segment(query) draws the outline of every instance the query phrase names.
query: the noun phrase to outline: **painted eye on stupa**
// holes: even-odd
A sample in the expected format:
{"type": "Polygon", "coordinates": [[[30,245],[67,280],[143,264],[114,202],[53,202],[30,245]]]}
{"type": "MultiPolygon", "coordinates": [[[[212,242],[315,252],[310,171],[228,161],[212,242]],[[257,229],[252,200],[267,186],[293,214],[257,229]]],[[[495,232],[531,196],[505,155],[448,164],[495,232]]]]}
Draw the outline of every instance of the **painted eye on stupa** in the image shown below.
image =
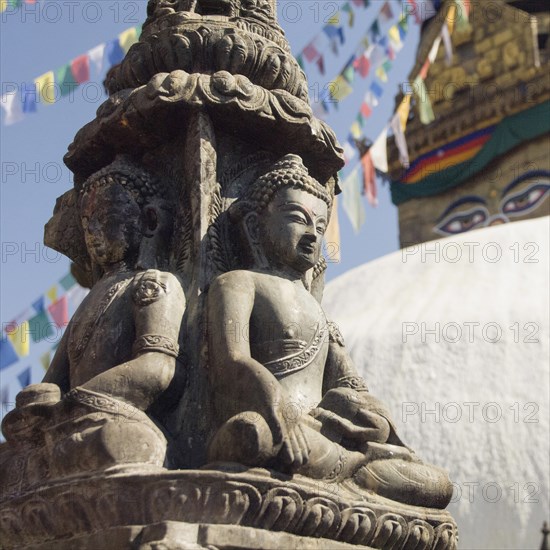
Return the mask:
{"type": "Polygon", "coordinates": [[[447,217],[433,229],[444,236],[459,234],[484,225],[488,218],[488,213],[486,209],[482,208],[476,208],[467,211],[455,213],[447,217]]]}
{"type": "Polygon", "coordinates": [[[523,215],[537,208],[544,200],[550,192],[550,184],[537,182],[521,192],[510,197],[505,197],[501,209],[502,213],[513,216],[516,215],[523,215]]]}

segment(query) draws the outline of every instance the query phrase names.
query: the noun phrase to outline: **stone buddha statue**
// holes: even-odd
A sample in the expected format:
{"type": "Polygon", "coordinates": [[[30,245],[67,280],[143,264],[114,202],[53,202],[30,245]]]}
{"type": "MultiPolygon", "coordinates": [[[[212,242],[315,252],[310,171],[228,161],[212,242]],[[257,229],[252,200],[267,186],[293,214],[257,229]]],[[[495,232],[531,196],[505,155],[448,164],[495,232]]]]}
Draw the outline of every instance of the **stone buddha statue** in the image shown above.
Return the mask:
{"type": "Polygon", "coordinates": [[[445,472],[437,467],[423,463],[398,437],[388,411],[368,390],[352,363],[337,327],[327,320],[325,313],[309,289],[307,274],[319,261],[323,237],[328,223],[332,202],[330,192],[310,176],[300,157],[288,154],[254,183],[229,209],[230,219],[240,227],[247,267],[217,276],[209,289],[207,311],[209,335],[209,375],[219,426],[209,446],[209,461],[214,462],[233,462],[336,482],[352,480],[357,487],[403,503],[443,509],[452,497],[452,486],[445,472]]]}
{"type": "Polygon", "coordinates": [[[79,194],[79,210],[87,249],[98,280],[71,319],[42,384],[29,386],[18,395],[16,409],[6,416],[3,428],[7,439],[15,440],[33,436],[43,441],[50,473],[59,475],[127,463],[140,462],[160,466],[169,463],[168,436],[158,420],[164,412],[175,404],[181,393],[182,366],[179,360],[179,345],[181,322],[185,308],[185,298],[178,278],[167,270],[169,244],[172,230],[172,216],[170,201],[164,199],[159,185],[144,171],[122,158],[87,179],[79,194]]]}

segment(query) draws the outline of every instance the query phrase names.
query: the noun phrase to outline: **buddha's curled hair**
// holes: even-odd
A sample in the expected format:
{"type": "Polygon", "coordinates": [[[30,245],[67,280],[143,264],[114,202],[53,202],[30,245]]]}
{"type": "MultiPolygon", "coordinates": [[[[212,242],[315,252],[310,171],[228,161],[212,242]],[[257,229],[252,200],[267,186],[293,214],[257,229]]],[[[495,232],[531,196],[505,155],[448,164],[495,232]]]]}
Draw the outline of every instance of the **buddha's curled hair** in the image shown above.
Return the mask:
{"type": "Polygon", "coordinates": [[[124,156],[119,156],[116,160],[104,168],[93,174],[85,181],[80,190],[79,195],[80,199],[93,188],[101,187],[105,187],[116,184],[120,185],[129,192],[140,208],[142,208],[157,198],[164,198],[158,182],[146,171],[136,164],[124,156]]]}
{"type": "Polygon", "coordinates": [[[323,200],[330,211],[332,204],[332,199],[329,190],[312,177],[303,163],[301,158],[296,155],[290,154],[285,156],[272,166],[270,170],[255,181],[245,192],[243,196],[233,203],[229,209],[229,215],[232,222],[236,223],[242,220],[247,214],[252,212],[261,213],[273,199],[276,192],[283,188],[288,187],[303,190],[323,200]]]}

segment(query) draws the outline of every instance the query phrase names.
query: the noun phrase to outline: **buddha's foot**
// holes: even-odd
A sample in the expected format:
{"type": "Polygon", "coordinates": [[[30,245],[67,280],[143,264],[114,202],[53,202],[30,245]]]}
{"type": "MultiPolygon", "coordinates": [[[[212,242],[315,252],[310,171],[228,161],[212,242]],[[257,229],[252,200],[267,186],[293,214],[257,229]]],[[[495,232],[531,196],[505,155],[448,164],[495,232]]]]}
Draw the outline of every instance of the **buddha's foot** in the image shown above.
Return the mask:
{"type": "Polygon", "coordinates": [[[423,463],[416,459],[412,460],[405,456],[398,456],[376,459],[361,467],[354,476],[355,482],[360,486],[386,498],[403,503],[423,507],[443,509],[448,505],[452,497],[453,487],[445,471],[435,466],[423,463]]]}

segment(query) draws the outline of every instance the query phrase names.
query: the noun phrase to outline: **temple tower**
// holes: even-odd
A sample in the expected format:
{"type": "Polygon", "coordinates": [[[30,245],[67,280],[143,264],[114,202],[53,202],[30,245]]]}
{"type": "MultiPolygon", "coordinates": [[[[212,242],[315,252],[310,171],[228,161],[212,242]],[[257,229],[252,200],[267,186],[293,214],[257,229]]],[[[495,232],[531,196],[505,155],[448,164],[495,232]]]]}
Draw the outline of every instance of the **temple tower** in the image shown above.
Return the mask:
{"type": "MultiPolygon", "coordinates": [[[[548,215],[550,211],[549,189],[550,177],[549,137],[550,127],[550,81],[548,77],[550,58],[550,16],[545,2],[496,0],[490,3],[471,0],[468,24],[460,24],[457,17],[447,16],[453,2],[444,2],[436,16],[424,23],[416,63],[410,74],[411,81],[419,74],[447,18],[453,18],[452,58],[448,59],[443,40],[425,81],[426,91],[413,94],[413,104],[406,131],[411,166],[406,170],[400,165],[392,137],[389,141],[392,201],[398,208],[401,246],[420,243],[486,226],[548,215]],[[433,122],[421,123],[419,106],[429,110],[429,103],[433,109],[433,122]]],[[[457,15],[467,2],[462,2],[457,5],[457,15]]]]}

